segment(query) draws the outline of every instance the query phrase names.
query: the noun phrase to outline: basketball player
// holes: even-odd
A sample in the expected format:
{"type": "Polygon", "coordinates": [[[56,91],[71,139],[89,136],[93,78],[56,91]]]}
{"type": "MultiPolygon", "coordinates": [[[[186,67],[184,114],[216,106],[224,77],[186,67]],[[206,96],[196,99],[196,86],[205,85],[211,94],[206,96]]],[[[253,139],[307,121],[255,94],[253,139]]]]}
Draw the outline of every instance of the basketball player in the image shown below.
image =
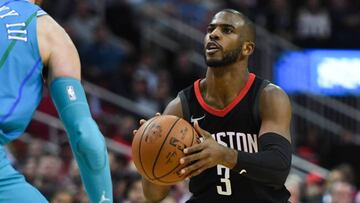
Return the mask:
{"type": "MultiPolygon", "coordinates": [[[[229,203],[233,202],[244,203],[287,203],[290,195],[284,185],[291,165],[290,123],[291,117],[291,109],[288,97],[280,88],[248,72],[248,58],[253,53],[255,46],[255,28],[251,21],[244,15],[234,10],[226,9],[216,13],[209,25],[204,41],[205,58],[208,68],[205,78],[197,81],[191,86],[180,92],[177,98],[170,102],[163,114],[170,114],[182,117],[193,123],[196,130],[203,138],[202,143],[184,149],[186,156],[179,161],[185,166],[180,172],[190,178],[189,188],[193,195],[187,203],[229,203]]],[[[149,202],[158,202],[166,196],[169,191],[170,187],[157,185],[143,179],[144,193],[149,202]]]]}
{"type": "Polygon", "coordinates": [[[31,1],[21,0],[0,0],[0,126],[0,202],[13,203],[43,203],[47,201],[39,191],[25,181],[24,177],[11,166],[6,156],[3,146],[20,136],[24,131],[41,99],[43,82],[42,77],[43,66],[46,65],[49,69],[48,83],[52,98],[67,132],[74,155],[80,169],[81,176],[90,200],[94,203],[105,203],[112,202],[112,186],[107,151],[103,136],[91,116],[83,88],[80,83],[80,64],[78,54],[71,40],[62,28],[48,15],[31,1]]]}

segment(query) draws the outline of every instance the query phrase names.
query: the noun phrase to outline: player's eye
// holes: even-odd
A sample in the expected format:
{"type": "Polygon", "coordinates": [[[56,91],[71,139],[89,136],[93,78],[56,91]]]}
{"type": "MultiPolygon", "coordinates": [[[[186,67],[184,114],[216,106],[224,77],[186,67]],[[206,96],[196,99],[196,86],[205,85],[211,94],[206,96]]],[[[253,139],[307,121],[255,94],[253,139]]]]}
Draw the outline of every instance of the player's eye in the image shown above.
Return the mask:
{"type": "Polygon", "coordinates": [[[233,29],[229,27],[224,27],[222,30],[223,33],[228,34],[232,33],[233,31],[233,29]]]}
{"type": "Polygon", "coordinates": [[[212,31],[216,28],[213,26],[208,26],[207,31],[209,33],[214,32],[212,31]]]}

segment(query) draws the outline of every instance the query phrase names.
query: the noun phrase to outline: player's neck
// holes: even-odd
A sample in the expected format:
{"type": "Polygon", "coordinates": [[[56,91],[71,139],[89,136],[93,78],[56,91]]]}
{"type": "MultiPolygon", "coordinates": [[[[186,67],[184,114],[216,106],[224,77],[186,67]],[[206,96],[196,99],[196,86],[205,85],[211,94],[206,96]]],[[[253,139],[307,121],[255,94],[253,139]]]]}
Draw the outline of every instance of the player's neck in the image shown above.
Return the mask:
{"type": "Polygon", "coordinates": [[[243,89],[249,77],[249,73],[248,71],[247,64],[233,64],[233,65],[226,67],[213,68],[209,68],[206,75],[206,79],[202,82],[201,86],[202,94],[205,100],[211,105],[218,108],[224,108],[236,98],[241,90],[243,89]]]}

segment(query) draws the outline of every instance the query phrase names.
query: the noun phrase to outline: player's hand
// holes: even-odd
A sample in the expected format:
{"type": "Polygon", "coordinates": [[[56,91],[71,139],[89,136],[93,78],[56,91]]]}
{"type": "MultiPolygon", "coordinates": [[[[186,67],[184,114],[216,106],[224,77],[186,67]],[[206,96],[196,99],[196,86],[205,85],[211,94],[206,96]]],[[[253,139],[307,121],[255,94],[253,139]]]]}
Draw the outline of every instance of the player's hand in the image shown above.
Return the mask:
{"type": "MultiPolygon", "coordinates": [[[[139,128],[148,120],[142,119],[141,118],[139,122],[140,126],[139,128]]],[[[160,116],[162,114],[158,112],[154,115],[156,116],[160,116]]],[[[133,130],[133,135],[135,135],[138,130],[136,129],[137,130],[133,130]]]]}
{"type": "Polygon", "coordinates": [[[215,166],[219,164],[224,165],[224,157],[228,157],[228,153],[233,153],[231,149],[221,145],[216,142],[212,137],[210,133],[200,128],[198,122],[194,122],[194,127],[198,134],[202,137],[203,141],[200,143],[184,149],[185,157],[180,159],[180,163],[187,166],[181,170],[181,173],[186,175],[189,178],[198,175],[207,169],[215,166]]]}

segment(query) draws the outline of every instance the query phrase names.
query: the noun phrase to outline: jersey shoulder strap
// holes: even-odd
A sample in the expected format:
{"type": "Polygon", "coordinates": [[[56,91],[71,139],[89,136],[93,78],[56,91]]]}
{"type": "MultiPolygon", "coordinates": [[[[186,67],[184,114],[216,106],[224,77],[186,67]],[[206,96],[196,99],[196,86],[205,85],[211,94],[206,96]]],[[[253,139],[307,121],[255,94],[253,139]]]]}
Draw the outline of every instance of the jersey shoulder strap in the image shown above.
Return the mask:
{"type": "Polygon", "coordinates": [[[189,90],[190,92],[193,88],[193,85],[190,86],[182,90],[178,93],[178,97],[180,98],[182,109],[183,117],[186,121],[190,122],[190,113],[191,115],[189,104],[189,99],[191,98],[188,98],[189,94],[189,90]]]}
{"type": "Polygon", "coordinates": [[[42,17],[40,16],[48,15],[46,11],[45,13],[45,11],[41,9],[37,11],[37,17],[42,17]]]}

